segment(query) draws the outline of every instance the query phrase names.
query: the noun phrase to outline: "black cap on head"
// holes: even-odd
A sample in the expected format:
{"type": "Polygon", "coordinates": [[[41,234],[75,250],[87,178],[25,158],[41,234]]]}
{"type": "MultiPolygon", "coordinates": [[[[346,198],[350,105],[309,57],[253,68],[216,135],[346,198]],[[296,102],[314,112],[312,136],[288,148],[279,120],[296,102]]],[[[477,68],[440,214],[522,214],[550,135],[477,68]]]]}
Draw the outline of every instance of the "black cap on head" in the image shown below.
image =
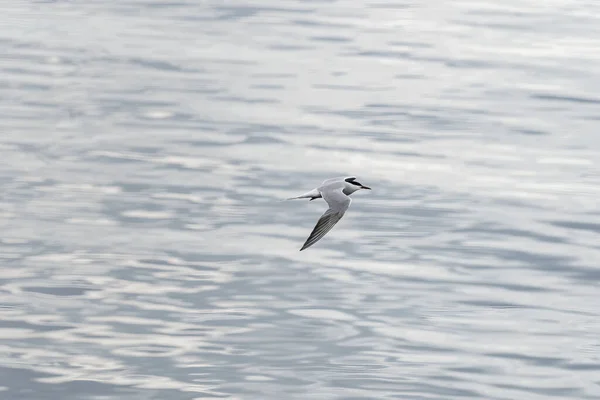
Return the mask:
{"type": "Polygon", "coordinates": [[[358,186],[363,189],[366,189],[371,190],[371,188],[363,185],[357,181],[356,182],[356,177],[349,177],[345,179],[345,181],[356,186],[358,186]]]}
{"type": "Polygon", "coordinates": [[[360,182],[356,181],[356,178],[354,177],[348,177],[350,178],[346,178],[345,181],[353,185],[358,186],[362,188],[371,189],[367,187],[362,185],[360,182]]]}

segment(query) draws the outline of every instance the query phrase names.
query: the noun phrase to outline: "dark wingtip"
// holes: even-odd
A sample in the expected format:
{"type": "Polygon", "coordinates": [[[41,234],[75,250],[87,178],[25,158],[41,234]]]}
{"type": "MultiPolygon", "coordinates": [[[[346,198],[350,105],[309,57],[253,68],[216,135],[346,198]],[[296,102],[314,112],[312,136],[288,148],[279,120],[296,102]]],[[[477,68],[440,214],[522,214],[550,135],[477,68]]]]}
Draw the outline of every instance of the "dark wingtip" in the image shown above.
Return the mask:
{"type": "Polygon", "coordinates": [[[304,244],[300,250],[298,251],[302,251],[306,249],[312,245],[307,245],[307,243],[304,243],[304,244]]]}

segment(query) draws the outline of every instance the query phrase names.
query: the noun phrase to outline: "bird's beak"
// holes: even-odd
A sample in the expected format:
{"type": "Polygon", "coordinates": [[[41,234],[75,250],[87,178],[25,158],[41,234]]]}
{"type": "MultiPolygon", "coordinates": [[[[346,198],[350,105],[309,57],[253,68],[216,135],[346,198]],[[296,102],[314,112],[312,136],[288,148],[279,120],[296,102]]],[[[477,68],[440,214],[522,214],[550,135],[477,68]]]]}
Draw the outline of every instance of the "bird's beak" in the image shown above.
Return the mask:
{"type": "Polygon", "coordinates": [[[371,190],[371,188],[363,185],[361,185],[361,189],[364,189],[371,190]]]}

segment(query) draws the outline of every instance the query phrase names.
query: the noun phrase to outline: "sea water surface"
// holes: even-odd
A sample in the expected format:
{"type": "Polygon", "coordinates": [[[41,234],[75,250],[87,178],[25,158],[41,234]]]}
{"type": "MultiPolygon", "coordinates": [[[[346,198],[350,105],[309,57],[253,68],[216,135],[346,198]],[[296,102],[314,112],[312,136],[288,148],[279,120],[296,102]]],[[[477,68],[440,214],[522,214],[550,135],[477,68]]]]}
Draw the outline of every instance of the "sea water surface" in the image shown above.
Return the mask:
{"type": "Polygon", "coordinates": [[[570,399],[600,399],[600,4],[591,0],[493,0],[435,1],[327,0],[15,1],[0,4],[0,172],[1,254],[0,285],[0,398],[9,400],[232,399],[570,399]],[[280,201],[311,189],[327,178],[350,175],[374,189],[355,193],[349,212],[327,236],[306,251],[298,251],[327,205],[322,201],[280,201]]]}

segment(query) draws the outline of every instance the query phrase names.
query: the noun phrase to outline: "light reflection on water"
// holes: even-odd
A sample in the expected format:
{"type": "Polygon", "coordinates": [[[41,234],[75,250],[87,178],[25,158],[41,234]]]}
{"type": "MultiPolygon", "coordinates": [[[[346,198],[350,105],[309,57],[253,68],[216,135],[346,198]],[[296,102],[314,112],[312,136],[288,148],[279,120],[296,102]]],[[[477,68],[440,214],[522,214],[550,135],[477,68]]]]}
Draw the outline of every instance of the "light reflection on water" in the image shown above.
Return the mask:
{"type": "Polygon", "coordinates": [[[465,2],[426,5],[364,1],[227,4],[212,1],[165,4],[143,0],[114,3],[20,3],[3,8],[8,22],[0,30],[6,54],[2,64],[0,166],[3,268],[0,277],[0,391],[9,399],[29,399],[372,398],[443,399],[468,397],[490,399],[600,398],[597,295],[600,255],[598,214],[600,141],[597,136],[599,30],[594,4],[558,1],[541,8],[538,4],[465,2]],[[375,190],[356,194],[350,210],[334,230],[307,252],[297,251],[324,209],[324,202],[282,202],[330,177],[353,174],[375,190]]]}

